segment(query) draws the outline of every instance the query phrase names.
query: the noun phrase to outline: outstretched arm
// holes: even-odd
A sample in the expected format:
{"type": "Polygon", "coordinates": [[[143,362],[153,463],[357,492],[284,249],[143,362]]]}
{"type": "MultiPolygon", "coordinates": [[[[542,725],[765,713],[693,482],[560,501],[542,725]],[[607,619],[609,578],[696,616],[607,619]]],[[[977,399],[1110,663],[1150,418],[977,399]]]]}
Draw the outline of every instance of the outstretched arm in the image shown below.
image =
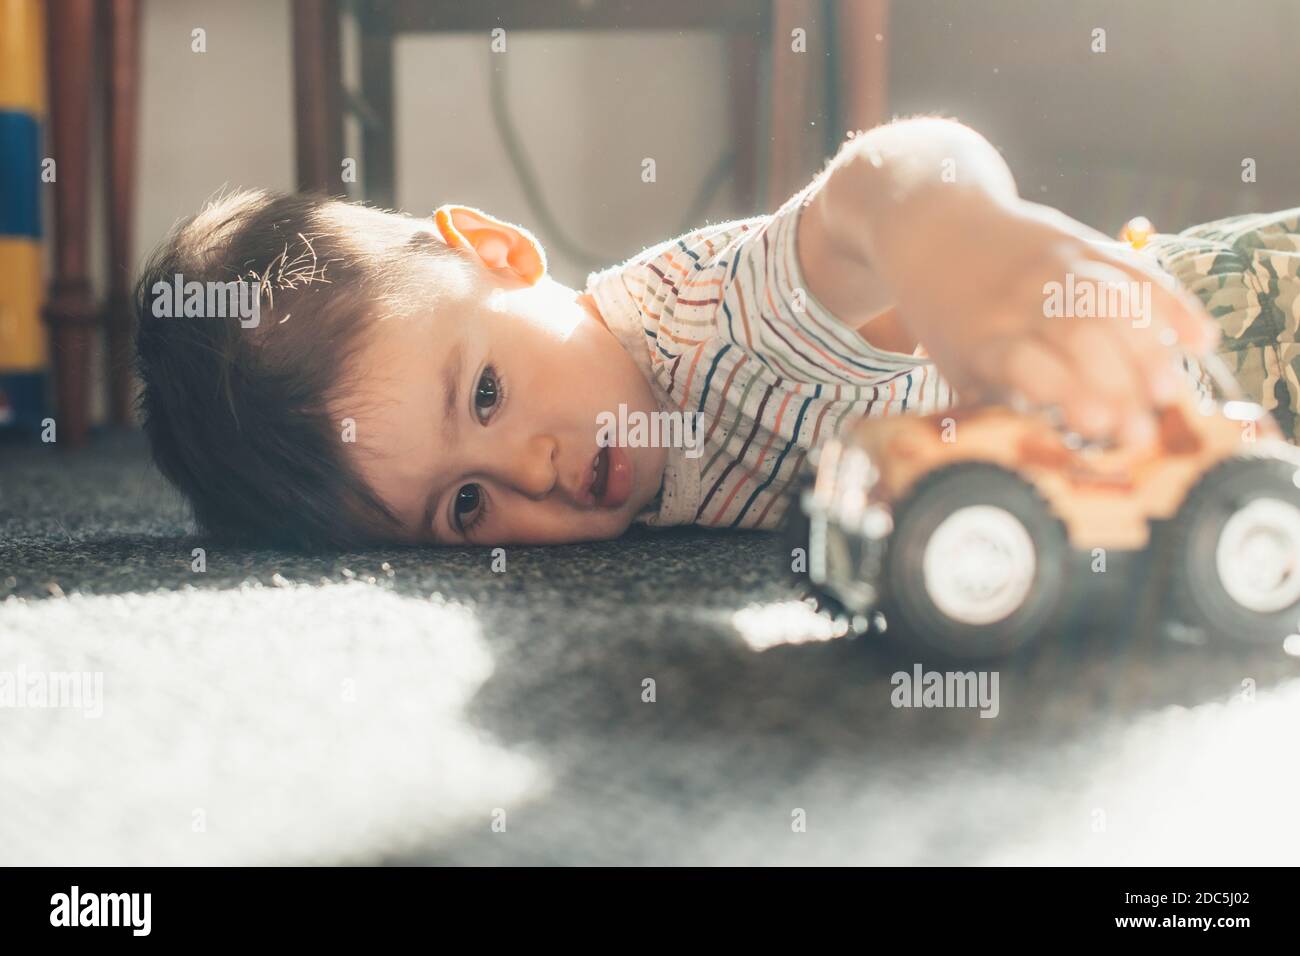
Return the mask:
{"type": "Polygon", "coordinates": [[[1020,395],[1034,402],[1061,406],[1068,424],[1088,437],[1115,436],[1141,444],[1155,436],[1151,411],[1188,387],[1176,360],[1175,345],[1201,355],[1217,342],[1217,328],[1195,298],[1169,285],[1151,262],[1054,209],[1019,199],[1012,175],[997,150],[975,131],[948,119],[918,118],[895,122],[849,139],[825,170],[799,225],[800,264],[810,293],[874,343],[872,317],[892,307],[898,328],[882,327],[880,334],[898,341],[919,341],[963,397],[1020,395]],[[1077,292],[1090,285],[1094,315],[1053,293],[1077,292]],[[1122,291],[1123,314],[1113,314],[1122,291]]]}

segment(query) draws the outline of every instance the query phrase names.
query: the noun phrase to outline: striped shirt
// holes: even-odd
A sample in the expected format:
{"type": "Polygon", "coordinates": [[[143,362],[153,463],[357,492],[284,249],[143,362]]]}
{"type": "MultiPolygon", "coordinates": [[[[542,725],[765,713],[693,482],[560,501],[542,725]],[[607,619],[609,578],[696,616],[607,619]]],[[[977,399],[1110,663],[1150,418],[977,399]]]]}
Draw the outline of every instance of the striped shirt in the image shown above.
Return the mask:
{"type": "Polygon", "coordinates": [[[808,292],[797,260],[796,235],[799,215],[817,184],[815,180],[770,215],[709,225],[642,251],[622,264],[588,275],[587,287],[608,326],[646,375],[664,412],[698,413],[704,437],[702,454],[670,447],[660,496],[636,520],[655,526],[690,524],[734,528],[771,528],[779,522],[787,502],[786,492],[809,450],[860,416],[926,413],[951,406],[955,396],[927,358],[877,349],[832,314],[808,292]]]}

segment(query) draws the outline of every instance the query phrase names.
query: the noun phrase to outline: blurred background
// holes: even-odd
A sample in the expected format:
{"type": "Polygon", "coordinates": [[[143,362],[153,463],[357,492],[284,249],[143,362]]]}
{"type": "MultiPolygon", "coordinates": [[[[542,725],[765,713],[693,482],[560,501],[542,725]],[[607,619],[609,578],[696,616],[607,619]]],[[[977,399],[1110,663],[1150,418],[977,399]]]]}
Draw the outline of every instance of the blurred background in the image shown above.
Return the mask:
{"type": "Polygon", "coordinates": [[[1026,197],[1053,205],[1112,234],[1129,217],[1145,213],[1163,232],[1238,212],[1300,205],[1300,136],[1292,101],[1300,76],[1294,45],[1300,14],[1296,0],[1259,0],[1236,6],[1208,0],[719,0],[649,3],[626,0],[166,0],[0,0],[0,429],[34,438],[45,415],[57,415],[63,441],[78,445],[93,426],[131,422],[130,319],[124,296],[138,264],[176,222],[224,187],[318,188],[423,216],[448,200],[475,205],[532,228],[547,246],[557,279],[581,287],[588,273],[699,223],[767,213],[808,180],[851,130],[920,111],[956,116],[982,132],[1004,152],[1026,197]],[[642,181],[646,158],[655,160],[655,180],[642,181]]]}

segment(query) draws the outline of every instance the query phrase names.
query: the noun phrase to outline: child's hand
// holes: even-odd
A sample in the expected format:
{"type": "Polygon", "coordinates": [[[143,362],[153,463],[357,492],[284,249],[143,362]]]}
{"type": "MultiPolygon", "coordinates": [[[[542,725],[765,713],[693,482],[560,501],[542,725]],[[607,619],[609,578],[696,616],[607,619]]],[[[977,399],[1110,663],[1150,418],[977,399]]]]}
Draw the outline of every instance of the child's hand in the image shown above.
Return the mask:
{"type": "Polygon", "coordinates": [[[1022,201],[1012,203],[971,200],[934,206],[928,228],[908,229],[912,236],[929,237],[924,249],[919,240],[898,259],[891,277],[900,319],[925,348],[963,399],[1022,397],[1032,403],[1060,406],[1066,425],[1088,438],[1108,437],[1143,445],[1156,436],[1152,410],[1192,387],[1179,366],[1177,344],[1197,357],[1213,349],[1219,330],[1194,296],[1171,286],[1149,260],[1051,208],[1022,201]]]}

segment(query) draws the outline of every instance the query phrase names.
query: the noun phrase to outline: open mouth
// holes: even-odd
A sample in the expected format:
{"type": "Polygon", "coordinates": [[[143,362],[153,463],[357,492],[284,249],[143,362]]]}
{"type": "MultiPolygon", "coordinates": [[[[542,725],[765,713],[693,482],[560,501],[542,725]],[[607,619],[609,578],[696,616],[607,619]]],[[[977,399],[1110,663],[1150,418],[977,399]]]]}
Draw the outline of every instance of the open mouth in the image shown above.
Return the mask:
{"type": "Polygon", "coordinates": [[[593,480],[590,491],[597,502],[601,501],[607,489],[609,473],[609,447],[602,447],[593,460],[593,480]]]}
{"type": "Polygon", "coordinates": [[[611,509],[620,507],[631,497],[634,476],[631,458],[626,449],[615,446],[606,446],[599,449],[592,461],[592,480],[587,492],[596,506],[611,509]]]}

